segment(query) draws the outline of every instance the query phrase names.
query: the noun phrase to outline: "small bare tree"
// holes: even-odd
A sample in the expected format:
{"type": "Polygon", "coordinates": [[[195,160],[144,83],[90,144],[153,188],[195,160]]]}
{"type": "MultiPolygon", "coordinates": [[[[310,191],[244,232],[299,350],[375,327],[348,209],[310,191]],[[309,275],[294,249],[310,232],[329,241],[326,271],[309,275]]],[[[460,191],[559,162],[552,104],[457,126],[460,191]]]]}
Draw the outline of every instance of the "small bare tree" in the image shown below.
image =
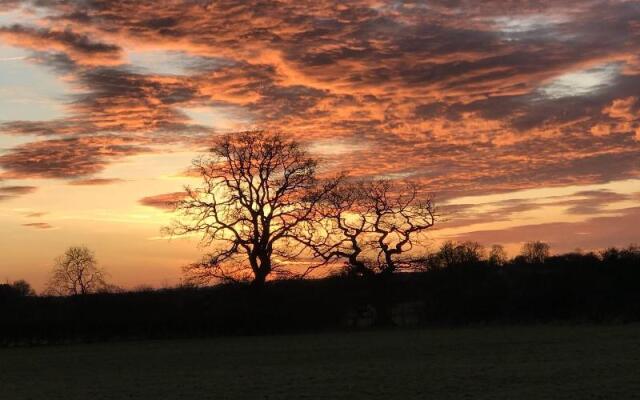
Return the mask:
{"type": "Polygon", "coordinates": [[[84,295],[110,289],[110,285],[106,283],[106,273],[98,266],[94,253],[86,247],[82,246],[77,246],[68,248],[63,255],[57,258],[45,293],[52,295],[68,296],[69,295],[84,295]]]}
{"type": "Polygon", "coordinates": [[[504,266],[508,261],[508,257],[506,252],[503,246],[498,244],[494,244],[490,251],[489,260],[488,260],[491,265],[498,266],[504,266]]]}
{"type": "Polygon", "coordinates": [[[533,241],[524,243],[521,250],[521,255],[527,263],[534,264],[540,264],[544,263],[549,256],[550,248],[549,244],[539,241],[533,241]]]}
{"type": "Polygon", "coordinates": [[[337,260],[344,260],[351,272],[362,275],[389,274],[399,270],[413,267],[415,257],[410,254],[415,245],[424,241],[422,233],[433,226],[436,221],[436,212],[431,196],[420,197],[417,185],[409,182],[397,183],[387,180],[373,180],[338,185],[323,200],[321,206],[317,209],[315,224],[309,225],[305,235],[300,235],[301,240],[311,249],[314,255],[327,263],[337,260]]]}
{"type": "Polygon", "coordinates": [[[291,234],[296,228],[309,220],[317,204],[331,188],[330,184],[321,184],[316,176],[317,161],[306,152],[297,141],[285,139],[281,134],[262,131],[251,131],[225,135],[216,140],[209,154],[194,160],[193,167],[203,181],[198,188],[186,187],[186,198],[176,204],[176,209],[181,215],[167,231],[173,235],[198,234],[201,238],[201,245],[214,248],[201,262],[186,267],[186,272],[192,282],[205,283],[212,279],[218,279],[235,281],[251,279],[255,285],[261,286],[270,274],[293,274],[287,265],[300,254],[299,246],[291,246],[291,234]]]}

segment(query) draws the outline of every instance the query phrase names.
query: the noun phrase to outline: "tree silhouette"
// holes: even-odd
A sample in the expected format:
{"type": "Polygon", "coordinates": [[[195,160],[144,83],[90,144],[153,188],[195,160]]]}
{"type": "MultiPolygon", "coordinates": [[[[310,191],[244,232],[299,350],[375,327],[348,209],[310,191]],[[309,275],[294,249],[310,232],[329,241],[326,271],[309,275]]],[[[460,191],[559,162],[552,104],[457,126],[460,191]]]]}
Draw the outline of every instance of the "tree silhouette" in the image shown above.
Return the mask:
{"type": "Polygon", "coordinates": [[[36,296],[36,293],[29,283],[24,280],[18,280],[11,283],[8,282],[0,285],[0,302],[2,299],[17,298],[36,296]]]}
{"type": "Polygon", "coordinates": [[[24,280],[17,280],[12,283],[11,286],[18,296],[27,297],[36,295],[36,292],[28,282],[24,280]]]}
{"type": "Polygon", "coordinates": [[[255,286],[261,286],[270,274],[284,275],[293,273],[285,264],[300,255],[300,249],[289,246],[294,229],[309,220],[317,204],[331,188],[331,184],[322,185],[316,177],[317,161],[308,155],[297,141],[283,138],[280,134],[263,131],[251,131],[241,133],[224,135],[216,141],[208,154],[193,161],[194,169],[203,181],[198,188],[186,187],[186,198],[176,204],[176,209],[181,215],[168,230],[173,235],[197,234],[201,236],[201,245],[214,248],[201,262],[190,265],[185,270],[191,281],[197,283],[207,282],[213,278],[234,281],[252,279],[255,286]]]}
{"type": "Polygon", "coordinates": [[[75,246],[67,249],[63,255],[57,258],[50,278],[45,293],[51,295],[83,295],[108,290],[111,286],[105,282],[106,274],[98,265],[94,253],[86,247],[82,246],[75,246]]]}
{"type": "Polygon", "coordinates": [[[549,244],[539,241],[531,241],[523,244],[520,255],[522,256],[525,262],[532,264],[540,264],[544,263],[549,256],[550,248],[549,244]]]}
{"type": "Polygon", "coordinates": [[[398,183],[387,180],[373,180],[338,184],[324,199],[317,209],[315,224],[308,225],[307,233],[299,235],[301,241],[310,248],[315,256],[323,260],[323,264],[338,260],[344,260],[350,272],[361,275],[389,274],[401,269],[411,268],[416,257],[408,255],[416,244],[424,240],[420,234],[434,225],[436,220],[435,210],[431,196],[420,197],[417,186],[409,182],[398,183]]]}
{"type": "Polygon", "coordinates": [[[485,258],[485,248],[479,242],[467,241],[459,243],[453,241],[445,241],[440,247],[438,251],[434,255],[430,257],[430,268],[444,268],[454,266],[472,264],[477,263],[485,258]]]}
{"type": "Polygon", "coordinates": [[[498,244],[494,244],[491,248],[488,261],[491,265],[498,266],[502,266],[506,264],[509,260],[506,252],[503,246],[498,244]]]}

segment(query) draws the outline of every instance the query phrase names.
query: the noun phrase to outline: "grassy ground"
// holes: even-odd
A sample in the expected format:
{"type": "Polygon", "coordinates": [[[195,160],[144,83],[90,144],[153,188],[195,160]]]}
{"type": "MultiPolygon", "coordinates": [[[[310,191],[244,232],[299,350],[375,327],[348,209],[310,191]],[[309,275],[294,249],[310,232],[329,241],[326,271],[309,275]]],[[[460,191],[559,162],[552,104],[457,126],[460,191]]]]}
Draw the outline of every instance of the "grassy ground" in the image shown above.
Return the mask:
{"type": "Polygon", "coordinates": [[[0,349],[0,399],[11,399],[297,399],[621,399],[640,398],[640,325],[621,326],[564,326],[496,327],[345,333],[309,335],[139,342],[5,349],[0,349]]]}

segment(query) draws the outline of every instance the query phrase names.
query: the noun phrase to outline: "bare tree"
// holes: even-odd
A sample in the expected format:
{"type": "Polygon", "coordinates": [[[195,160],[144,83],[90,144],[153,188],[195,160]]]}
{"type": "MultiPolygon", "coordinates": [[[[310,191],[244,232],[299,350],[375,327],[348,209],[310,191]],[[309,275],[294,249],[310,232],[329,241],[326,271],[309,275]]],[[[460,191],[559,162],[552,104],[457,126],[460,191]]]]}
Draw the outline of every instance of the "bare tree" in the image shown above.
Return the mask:
{"type": "Polygon", "coordinates": [[[527,263],[535,264],[539,264],[543,263],[549,256],[550,248],[549,244],[539,241],[533,241],[524,243],[521,250],[521,255],[527,263]]]}
{"type": "Polygon", "coordinates": [[[68,248],[63,255],[57,258],[45,293],[52,295],[84,295],[110,289],[110,285],[106,283],[106,273],[98,266],[94,253],[86,247],[82,246],[68,248]]]}
{"type": "Polygon", "coordinates": [[[201,236],[201,245],[213,248],[212,252],[205,257],[202,262],[187,266],[186,272],[192,281],[200,283],[209,281],[213,278],[233,281],[251,279],[255,285],[261,286],[270,274],[284,275],[294,273],[286,265],[300,255],[300,246],[292,246],[291,233],[299,226],[309,220],[317,204],[331,188],[330,184],[321,184],[316,176],[317,161],[306,152],[297,141],[285,139],[281,134],[262,131],[251,131],[221,136],[207,154],[193,161],[193,167],[203,181],[198,188],[186,187],[186,198],[176,204],[176,209],[181,215],[167,231],[173,235],[197,234],[201,236]]]}
{"type": "Polygon", "coordinates": [[[344,261],[348,273],[375,278],[368,281],[373,284],[372,305],[376,311],[375,324],[385,326],[393,324],[390,295],[392,288],[389,284],[389,277],[396,271],[414,268],[419,259],[418,255],[412,253],[413,247],[424,241],[423,232],[435,225],[436,214],[431,196],[421,196],[416,185],[409,182],[398,183],[387,180],[373,180],[351,183],[343,182],[335,187],[323,200],[318,208],[313,224],[305,224],[307,231],[297,235],[297,239],[305,244],[311,251],[315,257],[322,260],[321,265],[339,261],[344,261]]]}
{"type": "Polygon", "coordinates": [[[498,244],[494,244],[490,250],[489,261],[490,265],[501,266],[505,265],[508,261],[508,257],[506,252],[503,246],[498,244]]]}
{"type": "Polygon", "coordinates": [[[299,238],[312,250],[314,255],[327,263],[338,260],[345,261],[350,271],[359,275],[389,274],[399,270],[413,267],[415,258],[410,252],[416,244],[424,241],[422,233],[433,226],[436,220],[436,213],[431,196],[420,197],[416,184],[408,182],[398,183],[387,180],[372,180],[338,185],[323,200],[317,211],[315,224],[309,225],[306,233],[299,238]]]}

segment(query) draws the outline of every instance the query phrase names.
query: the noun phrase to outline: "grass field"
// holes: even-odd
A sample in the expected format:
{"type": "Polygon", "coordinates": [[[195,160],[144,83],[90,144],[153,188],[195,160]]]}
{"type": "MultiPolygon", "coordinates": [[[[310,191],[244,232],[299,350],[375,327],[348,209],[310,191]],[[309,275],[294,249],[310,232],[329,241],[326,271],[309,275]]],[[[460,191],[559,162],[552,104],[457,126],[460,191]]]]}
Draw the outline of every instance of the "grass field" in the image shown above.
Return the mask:
{"type": "Polygon", "coordinates": [[[275,399],[621,399],[640,398],[640,325],[619,326],[556,326],[500,327],[335,333],[304,335],[115,343],[25,348],[0,349],[0,399],[275,399]]]}

